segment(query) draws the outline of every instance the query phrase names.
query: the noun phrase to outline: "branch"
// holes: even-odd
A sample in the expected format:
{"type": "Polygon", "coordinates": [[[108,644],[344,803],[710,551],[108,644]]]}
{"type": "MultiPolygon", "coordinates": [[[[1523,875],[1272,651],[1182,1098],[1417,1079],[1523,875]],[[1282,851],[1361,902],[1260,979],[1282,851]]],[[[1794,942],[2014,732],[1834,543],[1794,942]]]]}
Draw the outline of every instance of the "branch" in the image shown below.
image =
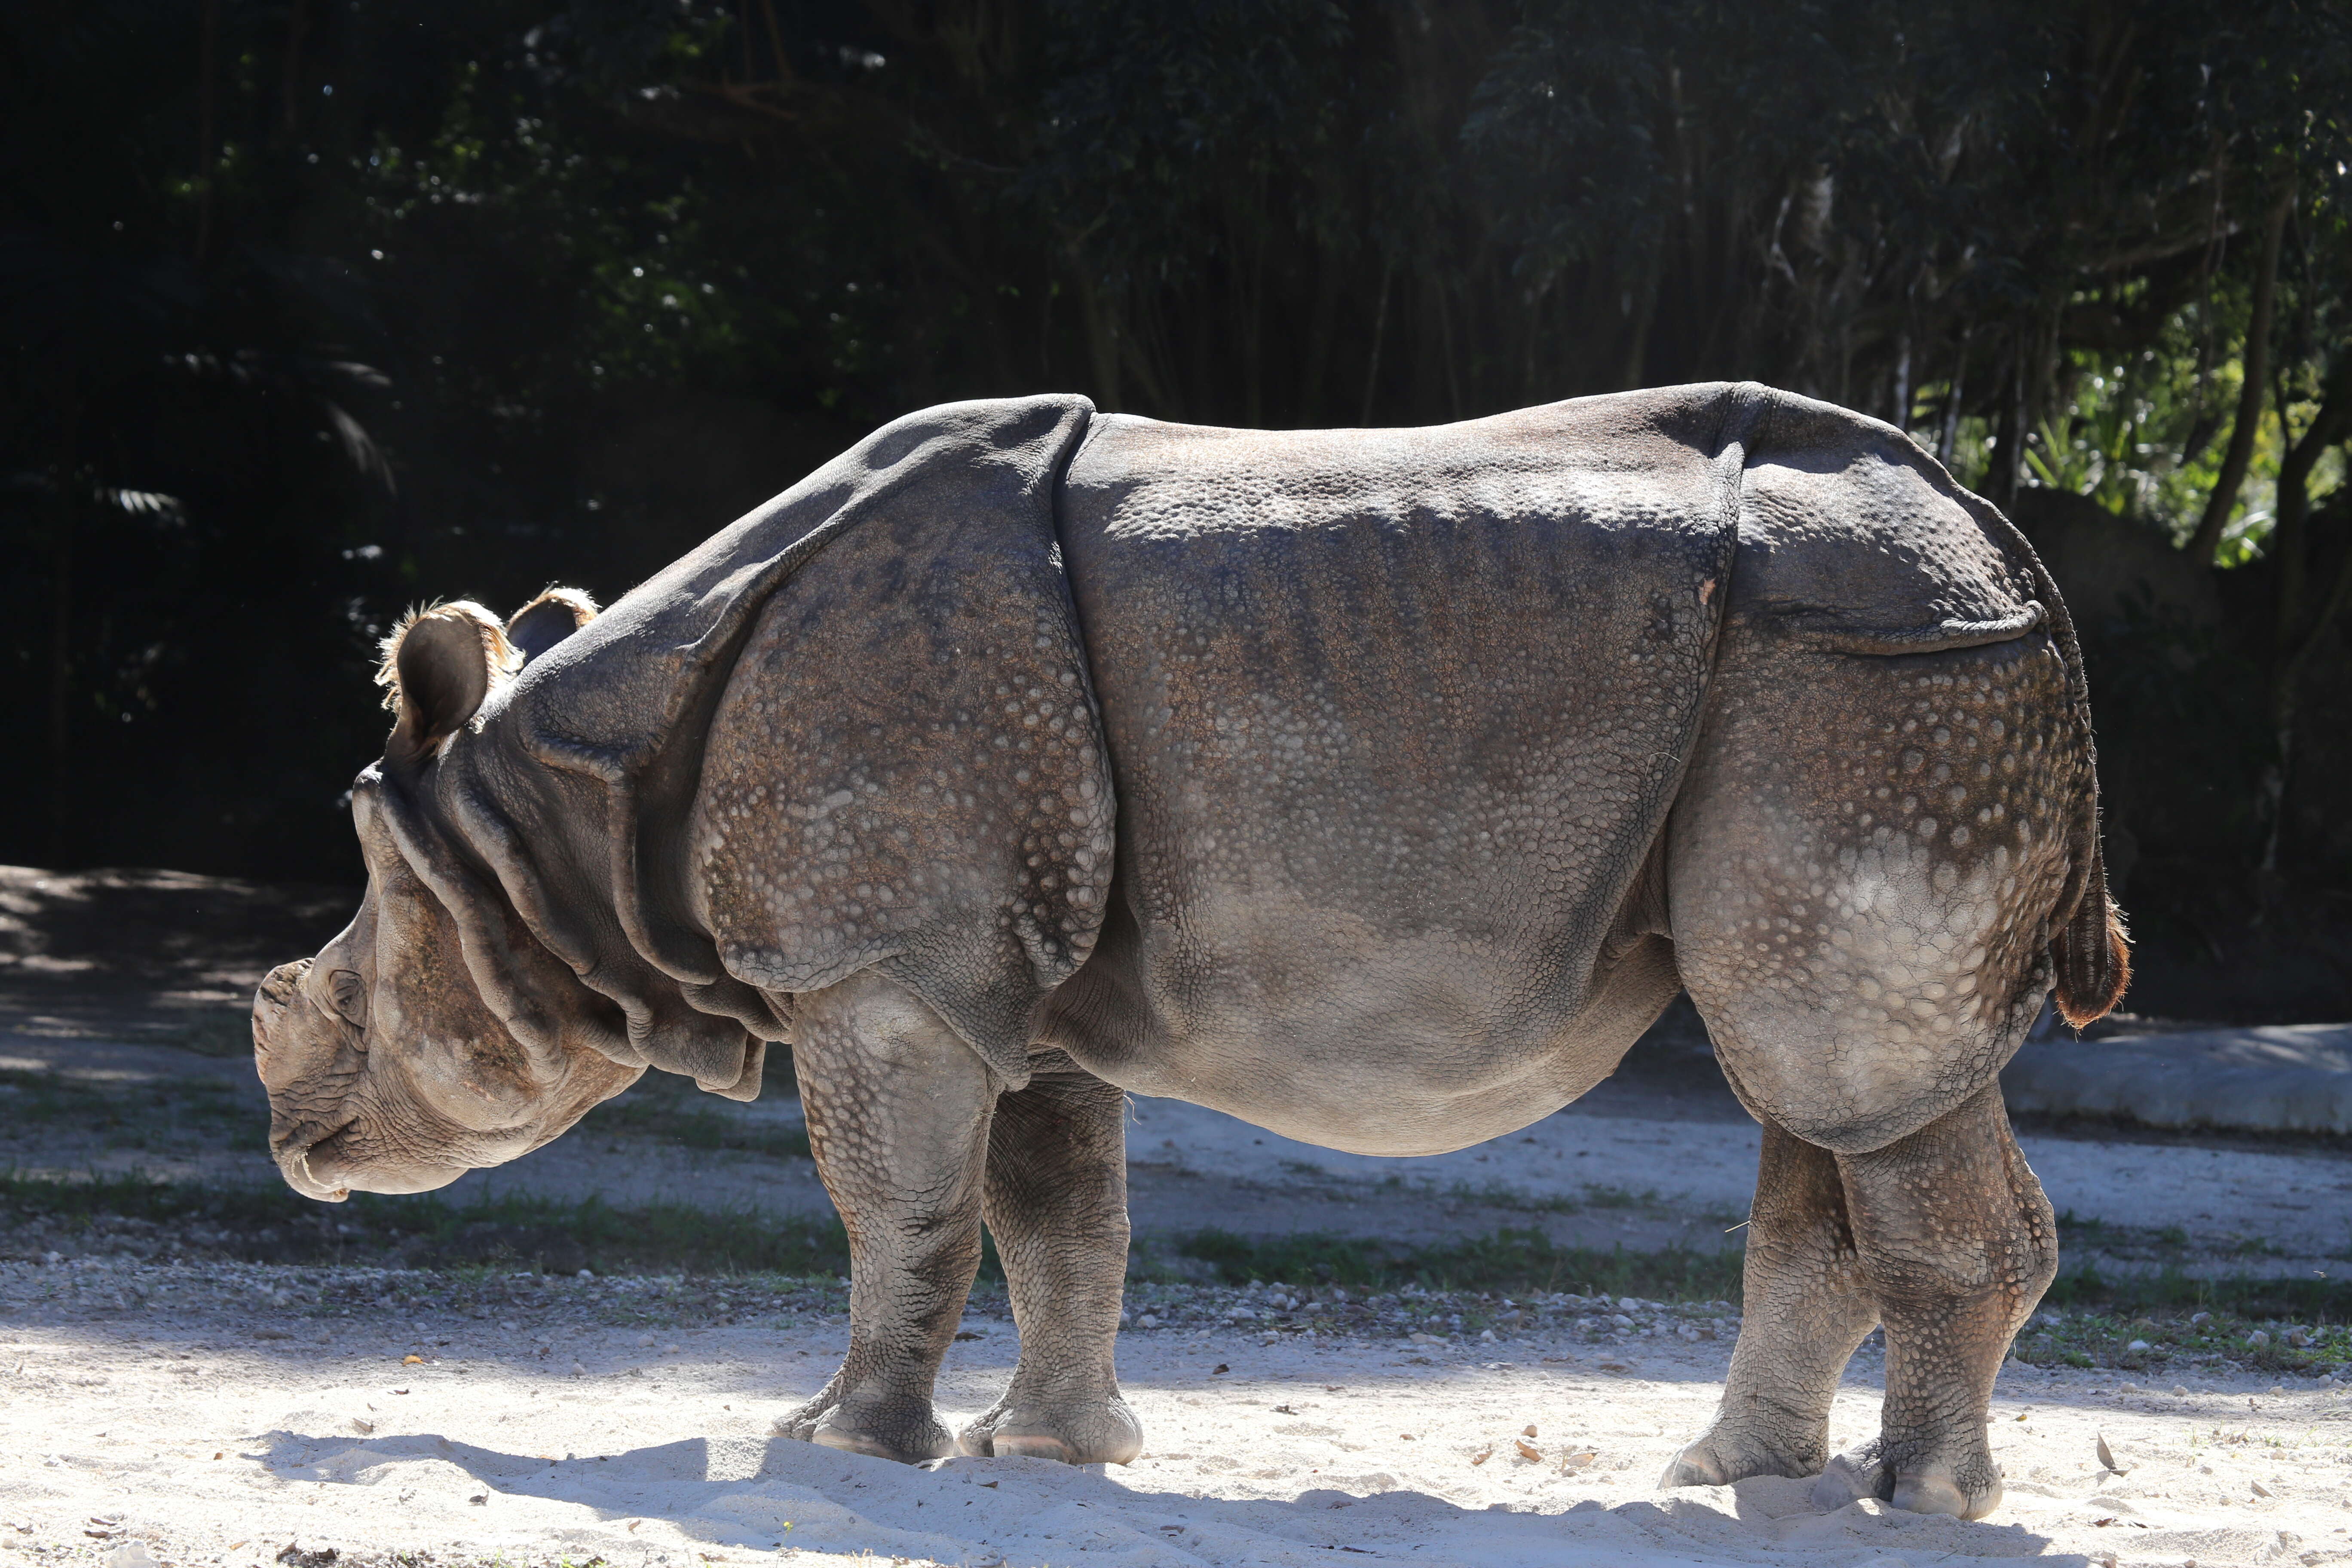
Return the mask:
{"type": "Polygon", "coordinates": [[[2269,341],[2285,223],[2295,198],[2295,184],[2292,174],[2267,216],[2242,364],[2242,375],[2239,405],[2222,466],[2188,551],[2198,563],[2211,566],[2250,465],[2267,389],[2269,341]]]}
{"type": "Polygon", "coordinates": [[[2307,636],[2304,633],[2304,601],[2309,568],[2305,541],[2310,503],[2307,489],[2310,476],[2322,454],[2352,435],[2352,344],[2340,351],[2322,392],[2322,405],[2300,440],[2294,442],[2282,461],[2277,484],[2276,521],[2272,553],[2279,564],[2273,637],[2279,658],[2297,658],[2302,647],[2315,637],[2328,616],[2326,610],[2307,636]]]}

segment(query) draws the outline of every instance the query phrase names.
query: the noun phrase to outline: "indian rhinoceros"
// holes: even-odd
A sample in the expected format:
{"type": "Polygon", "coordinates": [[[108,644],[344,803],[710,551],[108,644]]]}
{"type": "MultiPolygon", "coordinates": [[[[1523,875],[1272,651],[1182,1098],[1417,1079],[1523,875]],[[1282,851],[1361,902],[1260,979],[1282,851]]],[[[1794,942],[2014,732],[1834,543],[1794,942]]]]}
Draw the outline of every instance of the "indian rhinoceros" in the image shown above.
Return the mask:
{"type": "Polygon", "coordinates": [[[506,626],[467,602],[413,616],[386,645],[394,730],[352,796],[370,886],[350,928],[260,986],[254,1024],[278,1165],[300,1193],[419,1192],[540,1146],[652,1066],[740,1100],[758,1093],[767,1044],[789,1041],[819,1171],[845,1223],[853,1258],[850,1342],[839,1373],[779,1430],[832,1447],[917,1462],[955,1450],[1124,1462],[1142,1442],[1113,1371],[1128,1248],[1122,1093],[1181,1097],[1309,1142],[1387,1156],[1453,1151],[1546,1117],[1606,1076],[1679,988],[1690,994],[1765,1141],[1745,1263],[1745,1321],[1718,1416],[1668,1468],[1666,1485],[1822,1474],[1816,1494],[1978,1517],[2000,1495],[1983,1426],[1996,1366],[2055,1270],[2053,1212],[2011,1137],[1996,1080],[2048,994],[2078,1024],[2114,1004],[2128,964],[2100,866],[2090,713],[2067,612],[2021,536],[1891,426],[1750,384],[1595,396],[1433,429],[1257,432],[1104,416],[1076,395],[957,403],[894,422],[598,614],[578,595],[542,598],[506,626]],[[1021,1343],[1008,1391],[958,1438],[934,1415],[933,1382],[976,1268],[983,1218],[999,1242],[1021,1343]],[[1889,1342],[1882,1436],[1832,1463],[1826,1420],[1843,1366],[1879,1323],[1889,1342]]]}

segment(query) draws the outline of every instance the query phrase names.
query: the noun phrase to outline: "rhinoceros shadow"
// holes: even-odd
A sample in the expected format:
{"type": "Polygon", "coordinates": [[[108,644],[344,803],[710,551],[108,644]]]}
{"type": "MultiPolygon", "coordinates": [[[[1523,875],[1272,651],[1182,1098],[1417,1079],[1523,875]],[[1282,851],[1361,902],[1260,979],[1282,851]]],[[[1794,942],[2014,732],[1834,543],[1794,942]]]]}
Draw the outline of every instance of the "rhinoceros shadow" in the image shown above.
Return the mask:
{"type": "Polygon", "coordinates": [[[663,1521],[700,1544],[764,1552],[782,1547],[976,1564],[1103,1553],[1128,1562],[1229,1563],[1295,1561],[1307,1550],[1406,1563],[1566,1563],[1706,1560],[1717,1553],[1810,1548],[1837,1556],[1892,1548],[1967,1559],[2040,1555],[2052,1542],[2018,1526],[1906,1515],[1861,1504],[1822,1516],[1802,1501],[1810,1483],[1767,1478],[1705,1494],[1667,1493],[1612,1507],[1588,1500],[1560,1512],[1471,1507],[1409,1488],[1355,1492],[1327,1486],[1281,1499],[1210,1498],[1124,1483],[1099,1466],[1070,1467],[1036,1459],[950,1458],[919,1468],[779,1438],[692,1438],[609,1454],[551,1458],[453,1441],[431,1433],[312,1436],[279,1430],[256,1458],[286,1480],[392,1488],[423,1504],[407,1521],[425,1531],[473,1521],[504,1534],[535,1524],[574,1546],[588,1546],[580,1518],[524,1511],[534,1499],[587,1511],[600,1535],[657,1548],[658,1538],[635,1536],[631,1521],[663,1521]]]}

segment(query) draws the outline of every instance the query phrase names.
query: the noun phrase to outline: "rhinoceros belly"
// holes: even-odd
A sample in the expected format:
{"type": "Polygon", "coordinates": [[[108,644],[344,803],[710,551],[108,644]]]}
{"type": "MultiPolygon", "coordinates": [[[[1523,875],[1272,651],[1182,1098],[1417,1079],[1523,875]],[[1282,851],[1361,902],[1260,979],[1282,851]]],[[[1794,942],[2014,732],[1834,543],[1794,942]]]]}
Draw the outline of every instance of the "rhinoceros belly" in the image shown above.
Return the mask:
{"type": "Polygon", "coordinates": [[[1603,942],[1664,820],[1694,738],[1732,534],[1701,439],[1667,430],[1627,473],[1623,430],[1602,441],[1573,403],[1433,431],[1254,433],[1102,419],[1069,470],[1058,523],[1117,786],[1118,861],[1111,907],[1095,954],[1054,999],[1045,1035],[1115,1083],[1210,1104],[1297,1138],[1371,1152],[1428,1152],[1490,1137],[1547,1113],[1604,1075],[1675,988],[1663,945],[1606,954],[1603,942]],[[1604,473],[1578,456],[1605,450],[1615,458],[1604,473]]]}

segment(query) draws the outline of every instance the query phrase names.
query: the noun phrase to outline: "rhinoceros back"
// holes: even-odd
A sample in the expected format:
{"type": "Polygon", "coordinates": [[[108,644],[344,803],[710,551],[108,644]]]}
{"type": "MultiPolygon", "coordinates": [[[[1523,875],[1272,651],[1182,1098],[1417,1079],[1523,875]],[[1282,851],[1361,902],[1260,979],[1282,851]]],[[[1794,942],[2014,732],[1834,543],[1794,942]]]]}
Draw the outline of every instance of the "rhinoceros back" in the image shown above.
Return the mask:
{"type": "Polygon", "coordinates": [[[1430,429],[1262,433],[1098,416],[1061,488],[1059,526],[1120,801],[1117,883],[1101,949],[1055,998],[1053,1036],[1097,1069],[1135,1088],[1182,1095],[1349,1146],[1401,1152],[1454,1142],[1443,1102],[1516,1076],[1546,1081],[1553,1105],[1598,1079],[1674,991],[1670,963],[1654,963],[1602,1048],[1563,1063],[1559,1046],[1607,990],[1612,929],[1663,826],[1699,723],[1737,533],[1739,452],[1723,453],[1727,388],[1691,388],[1566,404],[1430,429]],[[1400,1127],[1388,1092],[1359,1093],[1385,1073],[1429,1127],[1400,1127]]]}

